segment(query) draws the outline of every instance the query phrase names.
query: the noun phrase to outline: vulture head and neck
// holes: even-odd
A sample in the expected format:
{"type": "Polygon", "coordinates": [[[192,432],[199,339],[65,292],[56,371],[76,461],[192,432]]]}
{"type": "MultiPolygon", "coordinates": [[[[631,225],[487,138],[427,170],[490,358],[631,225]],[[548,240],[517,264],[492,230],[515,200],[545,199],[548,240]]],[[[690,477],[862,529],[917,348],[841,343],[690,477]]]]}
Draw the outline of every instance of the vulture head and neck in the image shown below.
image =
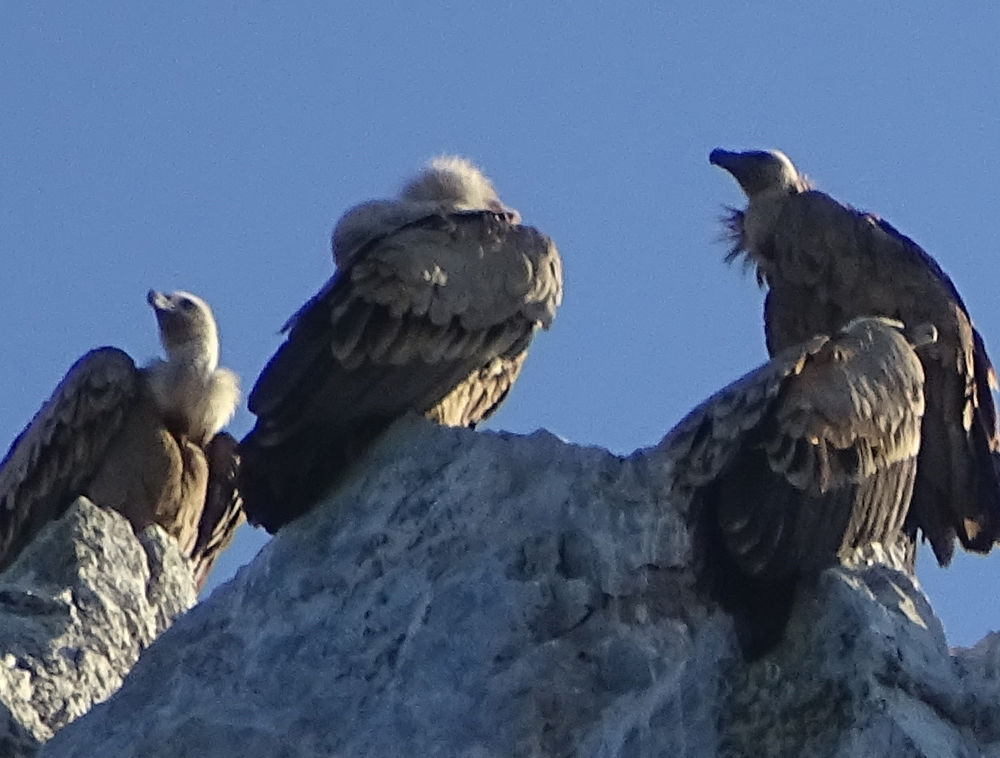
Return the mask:
{"type": "Polygon", "coordinates": [[[769,249],[779,217],[786,201],[792,195],[810,190],[812,186],[806,177],[799,172],[785,154],[777,150],[763,151],[733,152],[716,148],[709,154],[710,163],[726,170],[737,180],[747,197],[748,203],[745,210],[732,209],[726,221],[733,245],[726,261],[730,262],[745,254],[749,263],[756,266],[758,282],[762,283],[768,273],[769,249]]]}
{"type": "Polygon", "coordinates": [[[423,170],[405,185],[396,199],[372,200],[356,206],[345,213],[335,227],[332,237],[333,256],[338,269],[349,265],[360,248],[372,241],[427,216],[477,211],[491,211],[506,218],[511,224],[520,224],[521,218],[519,212],[503,204],[490,180],[471,161],[455,156],[441,156],[431,160],[423,170]]]}
{"type": "Polygon", "coordinates": [[[506,216],[514,223],[520,223],[520,213],[502,204],[493,185],[480,169],[466,159],[455,156],[442,156],[431,160],[425,169],[405,186],[400,195],[400,201],[425,204],[430,208],[448,213],[488,210],[506,216]]]}
{"type": "Polygon", "coordinates": [[[147,299],[157,318],[161,343],[167,360],[155,359],[145,368],[145,377],[154,401],[174,431],[201,445],[205,444],[232,418],[239,400],[238,380],[233,372],[218,366],[219,346],[217,326],[211,310],[203,300],[187,292],[179,291],[167,294],[150,289],[147,299]]]}

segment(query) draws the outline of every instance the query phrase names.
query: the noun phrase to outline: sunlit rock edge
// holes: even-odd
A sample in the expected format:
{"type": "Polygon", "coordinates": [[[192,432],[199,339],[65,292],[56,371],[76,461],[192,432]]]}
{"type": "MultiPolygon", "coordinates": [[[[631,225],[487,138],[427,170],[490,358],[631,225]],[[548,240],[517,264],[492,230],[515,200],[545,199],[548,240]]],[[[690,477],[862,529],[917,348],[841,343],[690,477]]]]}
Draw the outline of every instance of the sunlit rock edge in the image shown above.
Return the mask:
{"type": "Polygon", "coordinates": [[[692,572],[686,496],[673,488],[670,451],[650,449],[622,459],[600,449],[569,445],[542,431],[525,437],[439,428],[418,419],[398,423],[331,498],[280,532],[247,567],[183,617],[146,651],[116,695],[58,733],[40,752],[45,756],[280,756],[359,755],[498,756],[521,755],[640,756],[791,755],[1000,756],[1000,636],[990,635],[972,649],[949,651],[940,625],[922,592],[907,575],[881,565],[827,571],[813,587],[803,588],[784,643],[764,659],[748,666],[739,655],[729,618],[697,594],[692,572]]]}

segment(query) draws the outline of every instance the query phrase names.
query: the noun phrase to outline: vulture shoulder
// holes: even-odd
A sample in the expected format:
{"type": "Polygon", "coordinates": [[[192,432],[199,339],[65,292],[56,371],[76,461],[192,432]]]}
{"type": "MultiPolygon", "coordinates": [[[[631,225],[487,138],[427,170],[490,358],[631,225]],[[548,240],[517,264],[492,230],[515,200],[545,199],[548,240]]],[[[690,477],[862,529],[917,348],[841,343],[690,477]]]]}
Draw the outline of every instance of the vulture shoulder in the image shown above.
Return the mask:
{"type": "MultiPolygon", "coordinates": [[[[952,281],[932,257],[913,241],[876,216],[844,205],[823,192],[812,190],[788,196],[784,203],[769,249],[761,257],[764,276],[776,302],[769,302],[768,337],[776,351],[801,340],[807,333],[828,333],[860,315],[879,315],[912,323],[933,323],[940,332],[939,346],[958,341],[963,324],[969,324],[968,312],[952,281]],[[791,311],[802,310],[806,316],[795,325],[791,311]],[[797,302],[809,298],[808,308],[795,308],[797,302]]],[[[971,343],[963,348],[972,351],[971,343]]]]}
{"type": "MultiPolygon", "coordinates": [[[[508,386],[535,329],[549,327],[561,299],[561,263],[552,240],[532,228],[512,223],[506,215],[487,211],[427,216],[371,242],[356,254],[353,264],[340,272],[290,321],[288,338],[267,366],[250,394],[249,407],[257,416],[261,441],[278,440],[317,420],[347,428],[360,419],[391,418],[410,410],[426,413],[465,380],[508,386]],[[481,372],[497,359],[508,362],[498,370],[481,372]]],[[[466,392],[471,413],[459,408],[450,414],[473,424],[494,406],[483,407],[482,393],[466,392]]]]}
{"type": "Polygon", "coordinates": [[[0,565],[6,564],[44,523],[58,516],[92,476],[135,401],[139,390],[138,372],[132,359],[120,349],[104,347],[89,352],[73,364],[50,398],[12,444],[0,466],[0,565]]]}

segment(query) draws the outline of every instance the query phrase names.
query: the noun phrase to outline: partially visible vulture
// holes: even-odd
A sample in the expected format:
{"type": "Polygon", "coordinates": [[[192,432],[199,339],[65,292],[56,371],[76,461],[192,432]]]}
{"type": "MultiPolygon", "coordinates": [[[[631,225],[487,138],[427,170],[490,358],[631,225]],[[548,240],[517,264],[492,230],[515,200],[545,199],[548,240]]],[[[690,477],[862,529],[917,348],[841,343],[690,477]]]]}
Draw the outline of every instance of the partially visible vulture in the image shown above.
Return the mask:
{"type": "Polygon", "coordinates": [[[903,529],[915,477],[924,403],[924,373],[913,346],[927,351],[936,337],[934,326],[922,325],[906,331],[901,323],[882,318],[859,318],[831,337],[818,336],[777,353],[771,361],[720,391],[689,414],[658,446],[673,459],[676,486],[690,493],[700,576],[707,589],[735,618],[737,632],[746,657],[758,657],[780,641],[799,583],[876,542],[891,549],[902,544],[911,571],[914,545],[903,529]]]}
{"type": "Polygon", "coordinates": [[[926,376],[926,403],[917,476],[907,529],[912,536],[919,529],[929,540],[939,563],[946,566],[952,557],[956,535],[964,549],[987,553],[1000,535],[1000,489],[993,459],[1000,448],[994,399],[995,374],[983,342],[951,280],[922,248],[880,218],[844,205],[812,188],[784,154],[777,151],[731,152],[719,149],[712,151],[709,161],[733,174],[748,198],[746,210],[733,210],[727,224],[734,243],[728,261],[742,257],[756,268],[758,281],[768,289],[764,310],[767,346],[771,355],[814,334],[830,334],[853,318],[866,315],[888,316],[908,324],[932,323],[938,330],[939,340],[920,354],[926,376]]]}
{"type": "Polygon", "coordinates": [[[182,551],[192,560],[196,586],[200,588],[219,554],[228,544],[242,517],[235,481],[237,463],[235,439],[219,430],[231,419],[239,398],[238,378],[230,370],[218,367],[219,344],[214,316],[205,301],[184,291],[165,294],[150,290],[147,298],[155,313],[166,360],[157,359],[140,369],[124,351],[106,346],[89,352],[73,364],[50,398],[14,442],[0,465],[0,568],[9,564],[48,521],[58,518],[77,496],[85,495],[96,504],[123,513],[137,533],[155,522],[176,539],[182,551]]]}
{"type": "Polygon", "coordinates": [[[550,238],[521,222],[519,213],[503,205],[489,180],[471,162],[451,156],[435,159],[403,189],[398,199],[371,201],[352,208],[337,223],[332,239],[336,273],[283,327],[288,336],[263,371],[249,397],[249,409],[258,417],[254,428],[241,443],[240,489],[249,520],[272,532],[308,510],[393,420],[413,411],[444,425],[470,427],[488,417],[506,397],[522,366],[535,331],[550,327],[562,295],[561,261],[550,238]]]}

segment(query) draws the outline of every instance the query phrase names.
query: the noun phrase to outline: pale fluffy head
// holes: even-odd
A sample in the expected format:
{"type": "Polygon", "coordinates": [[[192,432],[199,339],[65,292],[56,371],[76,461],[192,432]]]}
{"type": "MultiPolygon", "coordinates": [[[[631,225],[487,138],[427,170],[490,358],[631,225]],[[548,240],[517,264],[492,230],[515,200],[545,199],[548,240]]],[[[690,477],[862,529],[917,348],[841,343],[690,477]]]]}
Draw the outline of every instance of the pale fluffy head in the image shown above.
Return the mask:
{"type": "Polygon", "coordinates": [[[205,301],[190,293],[179,291],[167,294],[150,289],[146,300],[154,310],[159,328],[160,340],[169,362],[196,362],[208,370],[214,370],[218,363],[219,349],[217,326],[211,310],[205,301]]]}
{"type": "Polygon", "coordinates": [[[421,173],[405,185],[400,195],[400,200],[421,203],[431,203],[451,211],[466,211],[485,210],[518,215],[516,211],[503,205],[493,185],[480,169],[467,159],[457,156],[440,156],[431,160],[421,173]]]}
{"type": "Polygon", "coordinates": [[[208,441],[232,418],[239,400],[239,382],[233,371],[218,367],[219,345],[217,326],[211,310],[205,301],[190,293],[179,291],[168,294],[150,290],[146,298],[156,314],[161,340],[167,360],[154,360],[147,367],[149,386],[160,409],[182,427],[188,436],[203,443],[208,441]]]}
{"type": "Polygon", "coordinates": [[[352,261],[355,253],[371,240],[385,235],[424,216],[436,213],[447,214],[468,211],[490,211],[506,215],[513,223],[520,223],[520,213],[502,204],[490,180],[469,160],[455,156],[441,156],[431,160],[419,174],[405,184],[397,199],[367,201],[351,208],[339,220],[332,234],[332,245],[334,260],[338,268],[344,268],[352,261]]]}

